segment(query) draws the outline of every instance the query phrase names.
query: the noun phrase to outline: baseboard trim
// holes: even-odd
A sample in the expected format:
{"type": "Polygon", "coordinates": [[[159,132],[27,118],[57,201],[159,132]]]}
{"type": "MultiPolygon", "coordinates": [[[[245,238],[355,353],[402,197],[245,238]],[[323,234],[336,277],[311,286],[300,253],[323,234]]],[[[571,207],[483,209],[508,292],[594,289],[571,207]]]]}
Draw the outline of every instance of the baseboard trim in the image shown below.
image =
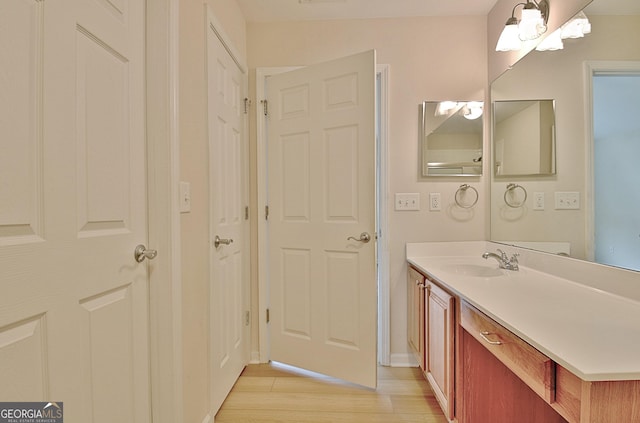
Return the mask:
{"type": "Polygon", "coordinates": [[[419,367],[417,362],[411,353],[392,353],[390,356],[390,367],[419,367]]]}
{"type": "Polygon", "coordinates": [[[250,360],[249,364],[258,364],[262,363],[260,359],[260,351],[252,351],[250,355],[250,360]]]}

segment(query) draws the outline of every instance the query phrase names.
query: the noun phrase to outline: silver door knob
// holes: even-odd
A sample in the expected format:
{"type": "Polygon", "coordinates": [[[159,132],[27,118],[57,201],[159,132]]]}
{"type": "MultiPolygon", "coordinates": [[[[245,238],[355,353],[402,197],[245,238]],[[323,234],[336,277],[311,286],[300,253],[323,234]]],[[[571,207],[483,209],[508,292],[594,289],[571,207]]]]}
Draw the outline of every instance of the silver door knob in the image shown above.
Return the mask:
{"type": "Polygon", "coordinates": [[[149,249],[147,249],[145,245],[141,244],[135,247],[134,254],[135,260],[139,263],[143,262],[146,259],[150,259],[148,260],[154,259],[157,255],[157,250],[149,249]]]}
{"type": "Polygon", "coordinates": [[[356,237],[350,236],[346,239],[360,242],[367,243],[371,240],[371,235],[366,232],[362,232],[359,238],[354,238],[356,237]]]}
{"type": "Polygon", "coordinates": [[[233,243],[233,239],[221,239],[217,234],[214,240],[214,247],[217,248],[222,244],[225,245],[231,245],[229,244],[233,243]]]}

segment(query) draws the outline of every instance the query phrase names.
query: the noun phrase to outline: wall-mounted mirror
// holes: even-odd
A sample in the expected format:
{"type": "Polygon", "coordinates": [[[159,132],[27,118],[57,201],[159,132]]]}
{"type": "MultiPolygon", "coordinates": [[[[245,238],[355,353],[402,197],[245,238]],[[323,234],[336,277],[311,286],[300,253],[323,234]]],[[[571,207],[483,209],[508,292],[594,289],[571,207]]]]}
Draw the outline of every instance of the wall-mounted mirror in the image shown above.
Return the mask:
{"type": "Polygon", "coordinates": [[[420,133],[421,165],[421,176],[478,176],[482,175],[483,137],[483,103],[475,101],[449,101],[435,102],[425,101],[420,105],[421,127],[420,133]]]}
{"type": "Polygon", "coordinates": [[[493,152],[493,168],[495,176],[546,175],[555,174],[555,109],[553,100],[504,100],[493,102],[492,128],[493,152]]]}
{"type": "MultiPolygon", "coordinates": [[[[492,171],[491,190],[491,240],[556,253],[568,253],[571,257],[640,271],[640,203],[637,190],[631,189],[640,183],[636,166],[627,161],[625,157],[640,157],[640,106],[637,100],[640,96],[640,21],[640,2],[636,0],[595,0],[583,10],[591,24],[591,32],[582,38],[564,40],[564,49],[555,51],[532,51],[491,84],[491,101],[504,101],[526,99],[555,99],[556,171],[554,175],[520,176],[497,176],[492,171]],[[510,182],[522,187],[529,194],[522,207],[510,207],[505,204],[505,193],[510,182]],[[620,75],[634,75],[638,78],[626,78],[622,89],[616,84],[598,83],[599,76],[611,79],[620,75]],[[616,194],[615,200],[611,200],[610,194],[616,194]],[[623,144],[627,150],[618,149],[623,144]]],[[[523,198],[523,190],[516,191],[523,198]]]]}

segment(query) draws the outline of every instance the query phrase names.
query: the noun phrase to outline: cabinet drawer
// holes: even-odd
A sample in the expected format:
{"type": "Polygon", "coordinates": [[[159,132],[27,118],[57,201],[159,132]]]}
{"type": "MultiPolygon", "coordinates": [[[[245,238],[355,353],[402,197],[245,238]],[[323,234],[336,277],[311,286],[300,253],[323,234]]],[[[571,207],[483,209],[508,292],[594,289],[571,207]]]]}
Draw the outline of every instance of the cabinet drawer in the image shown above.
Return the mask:
{"type": "Polygon", "coordinates": [[[497,358],[533,390],[538,395],[551,405],[555,400],[555,363],[549,358],[515,335],[508,330],[465,302],[461,302],[460,317],[460,325],[483,345],[497,358]]]}

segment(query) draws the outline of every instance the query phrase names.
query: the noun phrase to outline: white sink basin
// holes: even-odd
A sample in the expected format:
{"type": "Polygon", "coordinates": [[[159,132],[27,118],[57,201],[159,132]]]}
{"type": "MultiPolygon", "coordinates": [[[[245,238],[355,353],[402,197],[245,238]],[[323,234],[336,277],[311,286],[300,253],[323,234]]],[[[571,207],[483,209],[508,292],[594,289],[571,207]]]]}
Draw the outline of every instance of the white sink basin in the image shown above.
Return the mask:
{"type": "Polygon", "coordinates": [[[463,276],[480,277],[484,278],[493,277],[503,276],[504,274],[502,270],[495,267],[491,267],[487,265],[469,264],[449,264],[441,267],[443,271],[463,276]]]}

